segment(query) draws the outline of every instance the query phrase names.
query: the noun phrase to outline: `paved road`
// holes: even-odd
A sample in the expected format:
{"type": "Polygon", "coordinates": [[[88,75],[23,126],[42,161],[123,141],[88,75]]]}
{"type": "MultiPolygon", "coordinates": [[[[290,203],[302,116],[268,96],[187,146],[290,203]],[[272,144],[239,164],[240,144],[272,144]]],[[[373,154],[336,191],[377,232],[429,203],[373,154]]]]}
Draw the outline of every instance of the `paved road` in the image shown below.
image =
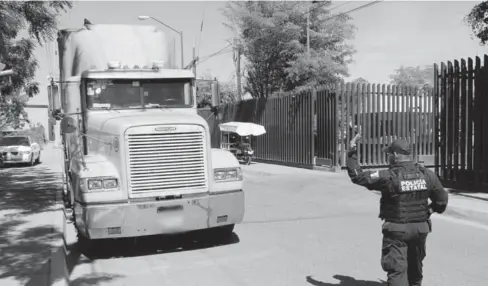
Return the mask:
{"type": "MultiPolygon", "coordinates": [[[[158,238],[139,240],[136,246],[131,241],[107,242],[98,253],[81,254],[72,246],[67,258],[71,285],[197,285],[201,286],[262,285],[325,285],[376,286],[384,275],[379,265],[381,223],[377,218],[378,196],[349,183],[343,174],[334,174],[259,164],[245,167],[247,204],[245,223],[236,227],[236,238],[224,245],[216,246],[158,238]]],[[[55,220],[53,210],[55,194],[59,191],[59,162],[53,149],[45,148],[42,164],[34,167],[0,169],[0,286],[18,285],[45,286],[49,267],[48,259],[53,238],[52,224],[55,220]]],[[[434,218],[434,231],[429,238],[425,270],[426,274],[425,285],[484,286],[487,280],[488,226],[444,216],[434,218]]],[[[66,236],[69,244],[75,242],[73,226],[68,224],[66,236]]]]}
{"type": "Polygon", "coordinates": [[[55,213],[53,210],[56,192],[60,191],[59,176],[59,168],[55,164],[60,162],[52,159],[57,155],[52,148],[48,147],[41,154],[41,164],[32,167],[26,166],[18,166],[0,169],[0,285],[5,286],[29,285],[42,286],[47,285],[48,281],[50,251],[55,233],[53,233],[53,225],[55,213]]]}
{"type": "MultiPolygon", "coordinates": [[[[368,286],[383,285],[378,282],[384,275],[379,264],[381,237],[380,233],[381,223],[377,218],[378,196],[349,183],[342,174],[336,174],[257,164],[245,168],[245,182],[247,201],[247,211],[244,223],[236,227],[236,239],[228,244],[218,246],[183,244],[158,238],[139,240],[137,247],[130,242],[111,243],[103,246],[97,256],[79,254],[73,246],[68,259],[71,285],[163,285],[208,286],[313,285],[331,285],[368,286]]],[[[434,231],[428,239],[428,253],[425,263],[425,286],[485,286],[488,278],[486,270],[488,266],[488,227],[453,219],[436,217],[434,221],[434,231]]],[[[71,225],[67,234],[68,242],[75,242],[74,232],[71,225]]]]}

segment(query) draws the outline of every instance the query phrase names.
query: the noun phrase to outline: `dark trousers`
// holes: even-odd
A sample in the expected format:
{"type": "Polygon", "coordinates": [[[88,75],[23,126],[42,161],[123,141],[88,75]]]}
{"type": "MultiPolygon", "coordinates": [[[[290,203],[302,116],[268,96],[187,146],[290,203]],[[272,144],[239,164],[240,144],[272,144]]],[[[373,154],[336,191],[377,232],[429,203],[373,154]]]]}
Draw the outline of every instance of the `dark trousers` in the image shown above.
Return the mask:
{"type": "Polygon", "coordinates": [[[431,231],[431,226],[430,222],[401,224],[385,222],[382,229],[383,235],[381,264],[383,269],[387,274],[388,278],[387,285],[392,286],[420,286],[423,278],[423,260],[426,255],[426,241],[428,233],[431,231]]]}

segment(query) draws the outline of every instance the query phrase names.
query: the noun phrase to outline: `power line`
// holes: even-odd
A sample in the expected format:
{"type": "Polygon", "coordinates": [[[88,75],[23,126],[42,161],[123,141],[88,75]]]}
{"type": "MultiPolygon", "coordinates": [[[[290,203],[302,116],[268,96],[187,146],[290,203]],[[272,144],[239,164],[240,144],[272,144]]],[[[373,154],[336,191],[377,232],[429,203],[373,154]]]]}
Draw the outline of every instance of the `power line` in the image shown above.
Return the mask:
{"type": "Polygon", "coordinates": [[[351,4],[352,2],[353,1],[348,1],[346,2],[336,6],[329,9],[329,11],[331,11],[335,9],[339,8],[348,4],[351,4]]]}
{"type": "MultiPolygon", "coordinates": [[[[336,17],[350,13],[373,5],[383,1],[384,0],[378,0],[360,6],[344,12],[338,14],[331,17],[325,20],[327,20],[332,19],[336,17]]],[[[322,4],[309,9],[308,11],[302,14],[302,15],[306,15],[313,11],[326,5],[330,4],[330,2],[325,2],[322,4]]],[[[347,4],[349,4],[352,2],[350,1],[349,1],[347,2],[331,8],[331,9],[328,10],[331,11],[347,4]]]]}
{"type": "Polygon", "coordinates": [[[330,2],[326,2],[328,1],[324,2],[323,4],[315,6],[315,7],[308,9],[308,11],[302,14],[302,16],[306,15],[313,11],[326,5],[330,4],[330,2]]]}
{"type": "Polygon", "coordinates": [[[231,52],[233,50],[228,50],[230,49],[226,50],[225,50],[221,52],[218,54],[213,55],[212,57],[208,57],[204,59],[197,61],[200,63],[204,62],[210,59],[215,56],[220,55],[231,52]]]}
{"type": "MultiPolygon", "coordinates": [[[[360,10],[379,3],[383,1],[384,0],[378,0],[371,2],[352,9],[335,15],[330,17],[324,20],[330,20],[340,16],[348,14],[352,12],[360,10]]],[[[232,47],[232,44],[228,44],[228,45],[216,52],[207,56],[205,56],[201,58],[197,58],[197,61],[200,63],[220,54],[224,53],[229,52],[228,48],[232,47]]],[[[324,2],[324,3],[315,7],[310,9],[310,10],[303,14],[304,15],[305,15],[316,9],[317,9],[328,4],[330,4],[330,2],[324,2]]],[[[352,2],[347,2],[330,9],[329,11],[333,9],[340,8],[338,7],[343,6],[352,2]]]]}
{"type": "Polygon", "coordinates": [[[232,46],[232,44],[228,44],[228,45],[216,52],[212,54],[205,56],[201,58],[198,57],[192,60],[185,68],[186,69],[192,66],[197,64],[197,62],[200,63],[209,59],[220,54],[225,53],[230,51],[225,49],[227,49],[232,46]]]}
{"type": "Polygon", "coordinates": [[[228,45],[216,52],[207,56],[205,56],[199,59],[200,62],[204,60],[208,59],[224,52],[228,52],[226,51],[224,51],[232,46],[232,44],[228,44],[228,45]]]}
{"type": "Polygon", "coordinates": [[[352,12],[360,10],[368,7],[379,3],[383,1],[384,0],[378,0],[360,6],[352,9],[335,15],[325,19],[326,20],[330,20],[340,16],[348,14],[352,12]]]}

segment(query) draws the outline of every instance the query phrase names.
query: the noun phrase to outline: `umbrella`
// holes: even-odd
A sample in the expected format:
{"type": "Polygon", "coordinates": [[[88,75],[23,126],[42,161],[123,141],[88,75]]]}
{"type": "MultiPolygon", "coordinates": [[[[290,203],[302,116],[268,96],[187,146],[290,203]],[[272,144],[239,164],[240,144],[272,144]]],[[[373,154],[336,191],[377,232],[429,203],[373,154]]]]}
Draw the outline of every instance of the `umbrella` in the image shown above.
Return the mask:
{"type": "Polygon", "coordinates": [[[251,135],[254,136],[258,136],[266,133],[264,126],[252,123],[244,122],[227,122],[229,123],[224,123],[219,125],[220,130],[223,132],[231,132],[236,133],[240,136],[247,136],[251,135]]]}

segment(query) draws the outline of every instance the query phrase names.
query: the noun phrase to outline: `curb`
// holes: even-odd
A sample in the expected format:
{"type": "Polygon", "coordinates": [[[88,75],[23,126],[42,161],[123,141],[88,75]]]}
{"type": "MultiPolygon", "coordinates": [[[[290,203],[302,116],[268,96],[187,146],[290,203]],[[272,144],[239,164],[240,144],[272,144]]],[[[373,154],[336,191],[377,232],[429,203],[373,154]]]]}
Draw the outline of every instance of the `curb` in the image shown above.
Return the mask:
{"type": "Polygon", "coordinates": [[[487,200],[474,196],[467,195],[449,192],[449,202],[445,214],[461,219],[467,220],[479,223],[488,226],[488,204],[487,200]]]}
{"type": "MultiPolygon", "coordinates": [[[[48,286],[69,286],[69,274],[67,264],[66,262],[67,252],[65,237],[66,229],[66,218],[64,210],[64,206],[62,196],[62,185],[61,190],[56,193],[55,204],[55,225],[52,232],[57,233],[54,239],[55,240],[50,252],[48,286]]],[[[56,147],[52,145],[53,150],[58,151],[56,147]]]]}
{"type": "MultiPolygon", "coordinates": [[[[441,216],[443,215],[467,221],[473,222],[487,226],[488,226],[488,202],[484,201],[480,201],[476,198],[457,195],[455,194],[449,193],[449,200],[448,205],[445,211],[441,216]]],[[[371,191],[378,196],[381,196],[381,193],[377,191],[371,191]]]]}

